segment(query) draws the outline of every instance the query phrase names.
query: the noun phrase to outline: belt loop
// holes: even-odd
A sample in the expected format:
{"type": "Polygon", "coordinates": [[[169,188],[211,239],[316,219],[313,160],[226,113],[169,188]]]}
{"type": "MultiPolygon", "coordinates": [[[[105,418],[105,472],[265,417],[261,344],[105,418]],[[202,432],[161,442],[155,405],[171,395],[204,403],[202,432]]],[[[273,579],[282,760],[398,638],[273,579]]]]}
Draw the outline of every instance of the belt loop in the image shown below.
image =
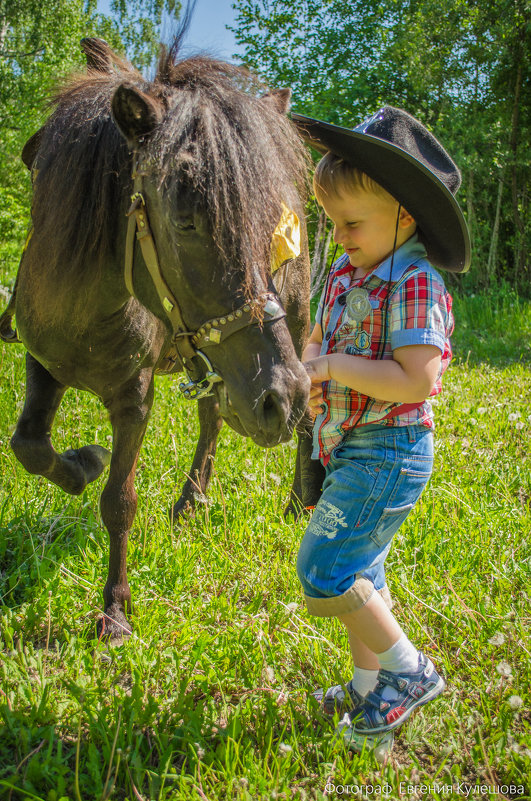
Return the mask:
{"type": "Polygon", "coordinates": [[[415,433],[416,435],[416,431],[414,426],[408,425],[407,427],[408,431],[409,441],[411,443],[415,442],[416,438],[415,433]]]}

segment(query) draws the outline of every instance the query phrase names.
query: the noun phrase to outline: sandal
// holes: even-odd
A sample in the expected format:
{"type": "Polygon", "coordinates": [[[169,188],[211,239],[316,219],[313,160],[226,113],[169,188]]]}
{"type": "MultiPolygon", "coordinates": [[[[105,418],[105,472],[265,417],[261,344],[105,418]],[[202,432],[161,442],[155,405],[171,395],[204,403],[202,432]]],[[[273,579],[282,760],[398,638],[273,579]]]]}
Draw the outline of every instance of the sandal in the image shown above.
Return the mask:
{"type": "Polygon", "coordinates": [[[354,707],[356,711],[363,701],[363,697],[354,689],[351,680],[344,685],[336,685],[329,688],[325,691],[321,688],[313,692],[312,695],[319,703],[322,707],[322,712],[326,715],[332,717],[336,714],[342,716],[348,712],[352,713],[354,707]]]}
{"type": "Polygon", "coordinates": [[[446,687],[445,679],[439,675],[430,659],[420,652],[418,670],[413,673],[394,673],[381,669],[378,675],[378,682],[374,690],[369,693],[352,713],[353,728],[356,734],[374,735],[388,732],[404,723],[415,709],[437,697],[446,687]],[[385,700],[382,694],[386,685],[393,688],[399,693],[395,699],[385,700]]]}

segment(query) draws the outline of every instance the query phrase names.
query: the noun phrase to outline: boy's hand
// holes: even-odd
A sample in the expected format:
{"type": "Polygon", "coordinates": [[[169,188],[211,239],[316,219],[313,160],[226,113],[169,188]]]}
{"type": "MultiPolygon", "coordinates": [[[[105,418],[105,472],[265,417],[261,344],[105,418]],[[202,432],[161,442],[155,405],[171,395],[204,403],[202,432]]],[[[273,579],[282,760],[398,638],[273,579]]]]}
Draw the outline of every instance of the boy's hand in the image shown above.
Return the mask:
{"type": "Polygon", "coordinates": [[[326,381],[330,380],[329,365],[329,356],[320,356],[318,357],[304,362],[304,366],[311,380],[312,384],[321,384],[326,381]]]}
{"type": "Polygon", "coordinates": [[[309,399],[309,409],[314,417],[323,410],[323,382],[330,379],[328,368],[328,356],[323,356],[303,362],[312,383],[309,399]]]}

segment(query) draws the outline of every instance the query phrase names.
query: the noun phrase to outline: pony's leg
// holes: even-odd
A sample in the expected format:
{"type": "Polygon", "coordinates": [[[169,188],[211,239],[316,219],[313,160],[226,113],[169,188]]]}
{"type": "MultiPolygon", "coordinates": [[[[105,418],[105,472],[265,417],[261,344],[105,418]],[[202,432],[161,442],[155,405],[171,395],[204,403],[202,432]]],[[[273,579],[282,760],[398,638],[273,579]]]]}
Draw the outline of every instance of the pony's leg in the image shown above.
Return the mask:
{"type": "Polygon", "coordinates": [[[216,451],[217,439],[223,423],[219,410],[219,405],[215,397],[211,396],[198,400],[198,414],[200,429],[199,438],[188,478],[183,486],[180,496],[170,512],[174,520],[194,510],[196,504],[194,493],[205,494],[210,480],[213,465],[213,461],[216,451]]]}
{"type": "Polygon", "coordinates": [[[127,548],[128,536],[137,510],[137,496],[134,485],[137,460],[146,429],[153,400],[154,384],[151,370],[143,370],[134,382],[122,388],[119,394],[106,404],[109,410],[113,431],[113,448],[108,481],[101,496],[100,505],[102,520],[108,531],[110,544],[108,577],[104,588],[104,617],[99,623],[99,633],[114,639],[129,635],[131,627],[126,615],[131,609],[131,595],[127,577],[127,548]]]}
{"type": "Polygon", "coordinates": [[[26,353],[26,395],[24,408],[11,441],[12,448],[17,458],[29,473],[42,475],[71,494],[80,494],[89,482],[94,481],[101,473],[110,460],[109,450],[97,445],[88,446],[58,454],[51,445],[51,429],[55,415],[65,391],[66,387],[54,379],[51,375],[34,357],[26,353]]]}
{"type": "Polygon", "coordinates": [[[312,460],[311,455],[313,446],[312,423],[310,416],[306,413],[297,427],[298,438],[296,460],[295,473],[290,495],[290,500],[284,512],[284,517],[292,516],[297,520],[305,511],[314,507],[319,499],[325,474],[324,468],[319,460],[312,460]]]}

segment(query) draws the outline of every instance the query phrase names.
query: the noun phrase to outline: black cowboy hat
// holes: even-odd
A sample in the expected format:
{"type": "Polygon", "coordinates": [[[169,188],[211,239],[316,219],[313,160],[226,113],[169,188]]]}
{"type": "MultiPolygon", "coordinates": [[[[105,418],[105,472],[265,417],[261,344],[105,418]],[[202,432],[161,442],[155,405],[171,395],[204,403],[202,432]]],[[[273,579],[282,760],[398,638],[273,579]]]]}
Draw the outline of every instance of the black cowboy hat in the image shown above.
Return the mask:
{"type": "Polygon", "coordinates": [[[461,176],[458,168],[434,136],[417,120],[403,110],[386,106],[352,130],[294,113],[292,119],[304,139],[320,152],[330,151],[362,170],[396,198],[415,219],[420,236],[426,247],[428,257],[435,266],[457,273],[464,273],[470,266],[470,240],[466,222],[454,196],[461,183],[461,176]]]}

